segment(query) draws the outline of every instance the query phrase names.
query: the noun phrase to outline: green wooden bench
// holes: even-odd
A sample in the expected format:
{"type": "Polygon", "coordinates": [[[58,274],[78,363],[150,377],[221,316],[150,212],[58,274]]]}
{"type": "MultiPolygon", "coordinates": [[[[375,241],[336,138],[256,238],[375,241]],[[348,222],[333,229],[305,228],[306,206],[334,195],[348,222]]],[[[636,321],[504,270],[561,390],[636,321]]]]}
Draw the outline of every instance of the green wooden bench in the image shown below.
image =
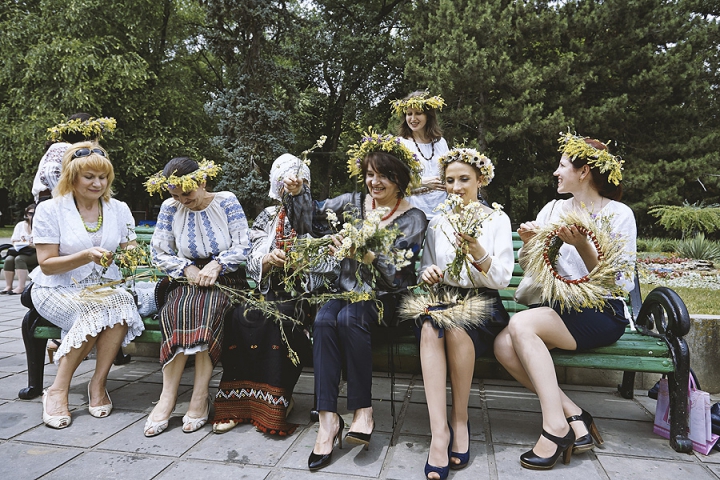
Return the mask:
{"type": "MultiPolygon", "coordinates": [[[[670,445],[678,452],[691,452],[692,444],[687,435],[687,388],[689,376],[689,350],[684,338],[690,327],[689,315],[683,302],[673,290],[663,287],[655,288],[642,303],[639,282],[636,274],[635,288],[628,302],[639,330],[635,331],[628,328],[619,341],[612,345],[581,352],[555,350],[551,352],[556,366],[623,371],[623,382],[617,387],[624,398],[633,398],[635,372],[667,374],[670,392],[671,430],[670,445]]],[[[31,305],[25,305],[30,309],[23,320],[22,329],[28,364],[28,387],[19,391],[19,398],[26,399],[37,397],[42,392],[46,340],[60,337],[60,330],[38,315],[31,305]]],[[[373,369],[389,371],[394,382],[395,361],[408,357],[417,360],[418,354],[417,341],[412,333],[410,323],[406,322],[397,327],[373,329],[373,369]]],[[[513,241],[516,260],[510,287],[499,292],[506,310],[512,315],[528,308],[514,301],[514,290],[524,275],[517,261],[517,253],[522,244],[518,235],[514,234],[513,241]]],[[[160,343],[162,339],[158,320],[148,317],[143,319],[145,330],[134,342],[160,343]]],[[[484,367],[501,368],[495,359],[482,357],[476,361],[476,372],[484,367]]],[[[152,227],[137,227],[138,242],[149,242],[153,231],[152,227]]]]}
{"type": "MultiPolygon", "coordinates": [[[[622,337],[612,345],[580,352],[557,350],[550,351],[556,366],[623,371],[623,381],[618,387],[621,397],[632,399],[634,395],[635,372],[666,374],[669,382],[671,422],[670,445],[678,452],[691,452],[692,444],[688,437],[687,396],[690,363],[688,346],[684,339],[690,328],[690,320],[686,307],[677,293],[666,287],[655,288],[642,302],[638,275],[635,275],[635,288],[627,301],[638,330],[628,328],[622,337]]],[[[381,328],[375,329],[373,339],[373,356],[374,370],[387,364],[392,378],[397,364],[409,359],[410,369],[418,370],[418,344],[410,325],[402,325],[393,332],[381,328]]],[[[514,291],[524,274],[517,261],[518,250],[522,245],[519,235],[514,232],[513,241],[516,261],[510,287],[499,292],[504,305],[510,315],[528,308],[518,303],[514,301],[514,291]]],[[[481,357],[476,361],[475,372],[503,369],[494,357],[481,357]]]]}

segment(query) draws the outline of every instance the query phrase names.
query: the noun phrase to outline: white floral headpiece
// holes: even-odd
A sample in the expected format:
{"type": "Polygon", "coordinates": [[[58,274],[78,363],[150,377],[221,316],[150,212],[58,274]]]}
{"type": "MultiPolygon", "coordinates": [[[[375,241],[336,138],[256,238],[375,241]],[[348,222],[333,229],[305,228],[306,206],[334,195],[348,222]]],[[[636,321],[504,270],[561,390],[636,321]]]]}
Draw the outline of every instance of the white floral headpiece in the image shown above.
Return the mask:
{"type": "Polygon", "coordinates": [[[494,179],[494,167],[491,160],[486,156],[471,148],[456,147],[438,159],[440,165],[441,175],[441,180],[445,182],[445,171],[448,164],[458,161],[466,163],[477,168],[480,172],[482,177],[481,182],[482,187],[486,186],[494,179]]]}

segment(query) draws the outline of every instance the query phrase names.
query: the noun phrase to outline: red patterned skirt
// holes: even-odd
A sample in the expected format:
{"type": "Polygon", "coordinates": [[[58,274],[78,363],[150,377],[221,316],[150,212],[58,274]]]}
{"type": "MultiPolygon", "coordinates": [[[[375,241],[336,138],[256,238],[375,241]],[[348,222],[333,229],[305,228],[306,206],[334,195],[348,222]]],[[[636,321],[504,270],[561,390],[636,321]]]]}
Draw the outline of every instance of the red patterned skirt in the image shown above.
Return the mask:
{"type": "MultiPolygon", "coordinates": [[[[163,340],[160,350],[160,362],[164,365],[172,359],[177,347],[190,348],[206,344],[214,367],[220,359],[222,347],[224,320],[228,313],[232,311],[234,307],[227,296],[218,289],[213,287],[201,287],[184,284],[174,285],[167,295],[167,301],[160,311],[160,326],[163,340]]],[[[217,283],[236,288],[245,288],[247,284],[245,278],[245,270],[239,271],[218,277],[217,283]]]]}

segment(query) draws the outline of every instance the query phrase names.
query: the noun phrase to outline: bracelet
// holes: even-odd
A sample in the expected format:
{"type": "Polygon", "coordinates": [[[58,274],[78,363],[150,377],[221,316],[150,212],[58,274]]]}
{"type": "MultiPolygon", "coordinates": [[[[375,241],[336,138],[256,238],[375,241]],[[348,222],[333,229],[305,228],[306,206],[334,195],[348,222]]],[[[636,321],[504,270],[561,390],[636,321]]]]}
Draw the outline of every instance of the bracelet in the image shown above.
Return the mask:
{"type": "Polygon", "coordinates": [[[486,254],[479,259],[472,262],[472,265],[478,270],[483,273],[486,273],[481,269],[481,264],[485,262],[490,256],[489,252],[486,251],[486,254]]]}

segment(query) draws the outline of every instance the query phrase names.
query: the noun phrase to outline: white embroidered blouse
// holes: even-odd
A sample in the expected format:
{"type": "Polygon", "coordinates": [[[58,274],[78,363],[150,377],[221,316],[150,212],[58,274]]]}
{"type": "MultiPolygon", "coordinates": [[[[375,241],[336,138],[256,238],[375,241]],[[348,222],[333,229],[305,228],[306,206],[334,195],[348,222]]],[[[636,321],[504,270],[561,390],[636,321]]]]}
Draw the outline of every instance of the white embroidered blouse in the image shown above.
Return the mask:
{"type": "Polygon", "coordinates": [[[248,236],[248,223],[243,210],[235,195],[230,192],[223,191],[214,193],[214,198],[205,209],[198,211],[191,210],[172,198],[165,200],[162,204],[151,242],[151,249],[153,260],[158,267],[172,277],[176,278],[184,276],[184,269],[196,260],[215,259],[223,268],[223,272],[235,272],[247,258],[250,248],[248,236]]]}

